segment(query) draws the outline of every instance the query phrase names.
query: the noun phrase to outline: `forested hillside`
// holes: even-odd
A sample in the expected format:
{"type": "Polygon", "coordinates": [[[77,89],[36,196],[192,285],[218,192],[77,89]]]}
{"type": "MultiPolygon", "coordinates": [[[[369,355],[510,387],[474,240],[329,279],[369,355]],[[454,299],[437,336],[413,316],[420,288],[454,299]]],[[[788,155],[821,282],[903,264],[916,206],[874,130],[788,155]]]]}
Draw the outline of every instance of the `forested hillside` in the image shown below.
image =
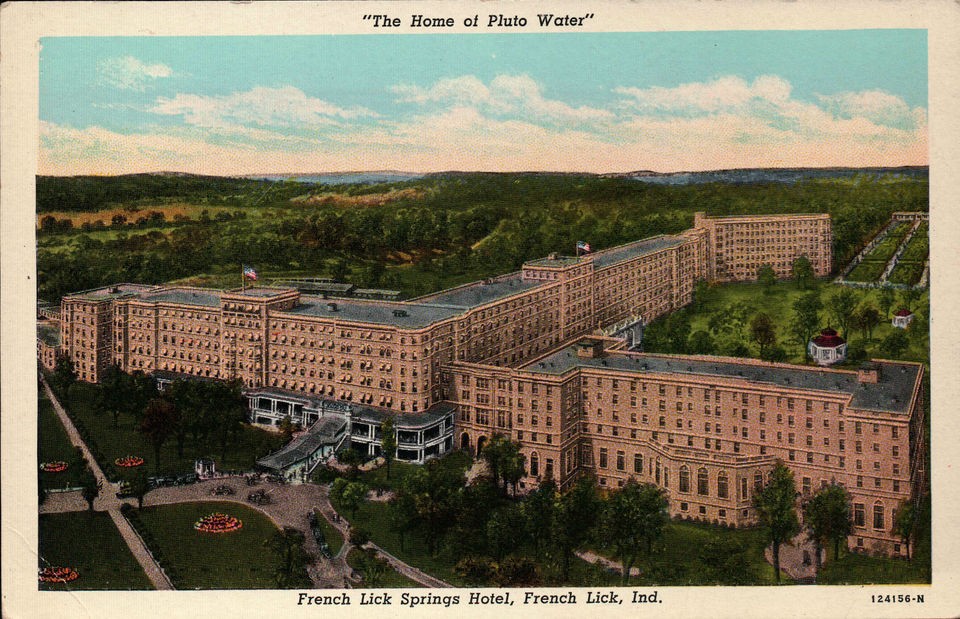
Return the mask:
{"type": "Polygon", "coordinates": [[[518,268],[524,260],[556,251],[571,253],[578,239],[602,248],[653,235],[679,232],[691,226],[695,210],[715,215],[806,212],[828,212],[833,217],[835,266],[845,264],[895,211],[928,209],[927,180],[872,176],[787,183],[662,185],[588,175],[449,173],[409,181],[377,185],[316,186],[297,183],[185,176],[139,175],[122,177],[38,178],[38,280],[40,297],[51,301],[73,291],[119,281],[158,283],[181,279],[199,285],[232,286],[239,284],[239,263],[253,264],[268,277],[293,274],[345,278],[362,285],[401,288],[406,297],[518,268]]]}

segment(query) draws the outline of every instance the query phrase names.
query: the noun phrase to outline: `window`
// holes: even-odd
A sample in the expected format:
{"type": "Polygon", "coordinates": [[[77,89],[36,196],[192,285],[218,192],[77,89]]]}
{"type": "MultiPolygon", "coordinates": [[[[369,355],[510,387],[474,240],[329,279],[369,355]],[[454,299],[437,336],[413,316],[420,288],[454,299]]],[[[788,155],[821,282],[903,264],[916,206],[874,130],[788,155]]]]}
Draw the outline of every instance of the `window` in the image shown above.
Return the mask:
{"type": "Polygon", "coordinates": [[[709,489],[708,474],[706,468],[700,468],[697,473],[698,491],[698,495],[708,495],[709,489]]]}
{"type": "Polygon", "coordinates": [[[622,451],[617,451],[617,459],[616,466],[617,470],[624,471],[625,469],[625,453],[622,451]]]}
{"type": "Polygon", "coordinates": [[[643,455],[638,453],[634,457],[634,472],[638,474],[643,474],[643,455]]]}
{"type": "Polygon", "coordinates": [[[899,446],[893,446],[892,449],[892,455],[895,457],[899,457],[899,446]]]}
{"type": "Polygon", "coordinates": [[[682,465],[680,469],[679,478],[679,491],[686,493],[690,492],[690,473],[689,469],[686,465],[682,465]]]}
{"type": "Polygon", "coordinates": [[[859,527],[865,527],[865,513],[864,504],[860,503],[854,503],[854,526],[859,527]]]}
{"type": "Polygon", "coordinates": [[[538,455],[535,451],[530,458],[530,475],[536,478],[539,474],[539,459],[538,455]]]}
{"type": "Polygon", "coordinates": [[[599,459],[599,466],[602,468],[607,468],[608,460],[607,448],[600,448],[599,459]]]}
{"type": "Polygon", "coordinates": [[[884,529],[884,506],[880,503],[874,504],[873,517],[873,528],[879,530],[884,529]]]}
{"type": "Polygon", "coordinates": [[[724,472],[720,472],[718,476],[717,483],[717,493],[719,498],[728,498],[728,475],[724,472]]]}

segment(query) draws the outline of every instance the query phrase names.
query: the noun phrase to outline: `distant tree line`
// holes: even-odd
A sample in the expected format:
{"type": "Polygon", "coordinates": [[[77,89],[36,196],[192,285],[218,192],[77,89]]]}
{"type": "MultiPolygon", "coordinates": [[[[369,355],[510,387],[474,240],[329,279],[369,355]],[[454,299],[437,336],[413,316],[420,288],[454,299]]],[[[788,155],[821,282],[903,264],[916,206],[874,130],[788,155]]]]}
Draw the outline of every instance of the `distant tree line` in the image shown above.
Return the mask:
{"type": "MultiPolygon", "coordinates": [[[[47,250],[41,246],[38,257],[40,296],[52,300],[72,291],[119,281],[154,283],[201,273],[210,273],[243,262],[273,271],[298,270],[330,276],[341,263],[340,275],[360,275],[364,286],[399,285],[386,265],[412,261],[414,273],[406,293],[422,294],[463,278],[484,277],[517,269],[524,261],[554,252],[572,253],[577,240],[586,240],[599,249],[655,235],[677,233],[691,226],[695,210],[717,215],[807,212],[829,212],[833,220],[835,265],[845,264],[889,219],[892,210],[926,210],[927,182],[909,179],[865,181],[856,184],[813,181],[791,184],[660,186],[624,179],[569,175],[474,174],[434,176],[401,184],[423,190],[380,206],[293,205],[288,198],[308,190],[296,184],[264,194],[264,186],[241,180],[237,192],[250,183],[240,202],[270,209],[271,216],[176,227],[165,234],[128,234],[109,241],[96,241],[79,232],[70,246],[47,250]]],[[[157,177],[124,177],[126,184],[153,183],[157,177]]],[[[185,201],[201,181],[183,189],[185,201]]],[[[63,226],[54,219],[47,226],[63,226]]],[[[62,188],[60,179],[50,182],[62,188]]]]}

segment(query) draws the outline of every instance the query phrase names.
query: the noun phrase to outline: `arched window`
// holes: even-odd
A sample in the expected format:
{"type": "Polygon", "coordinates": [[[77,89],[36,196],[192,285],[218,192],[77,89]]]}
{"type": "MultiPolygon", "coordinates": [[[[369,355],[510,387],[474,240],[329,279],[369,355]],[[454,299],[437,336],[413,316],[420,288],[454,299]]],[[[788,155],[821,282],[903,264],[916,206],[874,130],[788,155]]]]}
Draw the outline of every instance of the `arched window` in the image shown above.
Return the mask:
{"type": "Polygon", "coordinates": [[[530,461],[530,475],[536,478],[539,474],[539,459],[538,454],[535,452],[531,454],[530,461]]]}
{"type": "Polygon", "coordinates": [[[700,468],[697,473],[698,489],[698,495],[709,495],[709,489],[708,474],[706,468],[700,468]]]}
{"type": "Polygon", "coordinates": [[[757,470],[754,475],[754,488],[755,492],[759,492],[763,487],[763,476],[761,471],[757,470]]]}
{"type": "Polygon", "coordinates": [[[728,498],[728,477],[726,473],[722,471],[718,474],[717,485],[718,498],[728,498]]]}
{"type": "Polygon", "coordinates": [[[679,478],[679,491],[685,493],[690,493],[690,473],[689,469],[686,465],[682,465],[680,469],[679,478]]]}
{"type": "Polygon", "coordinates": [[[882,502],[878,501],[874,504],[873,519],[873,528],[879,530],[884,530],[884,507],[882,502]]]}
{"type": "Polygon", "coordinates": [[[661,459],[657,456],[655,467],[655,481],[658,486],[661,481],[661,459]]]}
{"type": "Polygon", "coordinates": [[[669,471],[670,471],[668,467],[664,467],[663,472],[663,487],[665,488],[669,488],[669,471]]]}

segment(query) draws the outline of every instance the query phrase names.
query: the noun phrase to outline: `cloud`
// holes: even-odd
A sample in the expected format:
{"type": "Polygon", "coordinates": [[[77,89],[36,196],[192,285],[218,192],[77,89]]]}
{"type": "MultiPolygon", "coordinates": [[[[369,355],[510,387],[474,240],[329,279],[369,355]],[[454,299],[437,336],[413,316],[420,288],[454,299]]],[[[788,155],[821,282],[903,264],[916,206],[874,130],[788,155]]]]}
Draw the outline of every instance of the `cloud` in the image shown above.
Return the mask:
{"type": "Polygon", "coordinates": [[[342,120],[377,116],[374,112],[362,107],[343,108],[308,95],[291,85],[277,88],[257,87],[247,91],[221,96],[214,96],[191,94],[178,94],[171,98],[160,97],[149,111],[161,115],[181,116],[187,124],[201,127],[222,128],[234,126],[282,127],[328,125],[336,125],[342,120]]]}
{"type": "Polygon", "coordinates": [[[645,88],[621,87],[614,89],[615,93],[627,97],[621,102],[625,107],[640,113],[685,114],[708,114],[743,109],[750,106],[781,105],[789,100],[792,88],[789,82],[777,76],[760,76],[750,84],[738,76],[724,76],[709,82],[682,84],[674,88],[656,87],[645,88]]]}
{"type": "Polygon", "coordinates": [[[588,122],[612,119],[615,115],[610,111],[588,106],[575,107],[560,101],[545,98],[538,83],[527,75],[499,75],[492,79],[488,86],[475,76],[469,75],[443,79],[426,88],[412,85],[400,85],[392,88],[400,102],[415,103],[421,105],[434,104],[434,108],[471,106],[486,115],[501,117],[510,116],[535,122],[588,122]]]}
{"type": "Polygon", "coordinates": [[[749,82],[736,75],[671,87],[618,87],[603,107],[580,106],[546,97],[540,85],[527,75],[500,75],[487,82],[466,74],[438,81],[428,86],[399,85],[392,89],[401,104],[396,113],[379,113],[360,107],[348,107],[311,97],[295,87],[259,88],[223,96],[184,94],[158,99],[149,111],[166,119],[158,126],[139,126],[132,135],[96,127],[76,129],[44,122],[41,134],[41,174],[113,173],[165,169],[221,174],[371,169],[439,170],[566,170],[604,172],[649,169],[664,171],[780,166],[882,166],[925,165],[929,159],[926,110],[909,107],[901,98],[879,91],[848,92],[798,99],[788,81],[778,76],[761,76],[749,82]]]}
{"type": "Polygon", "coordinates": [[[147,64],[132,56],[124,57],[109,58],[98,63],[97,68],[98,79],[100,83],[122,89],[143,91],[149,83],[156,79],[169,77],[173,75],[172,69],[163,63],[147,64]]]}
{"type": "Polygon", "coordinates": [[[865,118],[879,125],[909,130],[926,124],[926,112],[921,108],[910,108],[902,98],[878,90],[850,92],[829,95],[819,95],[818,99],[828,112],[841,119],[865,118]]]}

